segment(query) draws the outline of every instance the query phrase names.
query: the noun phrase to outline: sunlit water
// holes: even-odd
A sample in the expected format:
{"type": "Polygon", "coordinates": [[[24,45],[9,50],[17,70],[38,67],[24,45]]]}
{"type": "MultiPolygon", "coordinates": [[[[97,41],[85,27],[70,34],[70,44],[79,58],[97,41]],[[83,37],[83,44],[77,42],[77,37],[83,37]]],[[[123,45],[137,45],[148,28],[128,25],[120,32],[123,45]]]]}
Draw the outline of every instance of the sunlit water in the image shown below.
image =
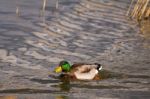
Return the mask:
{"type": "Polygon", "coordinates": [[[0,0],[0,94],[1,92],[0,99],[21,99],[22,97],[36,99],[75,99],[77,98],[82,99],[121,99],[150,99],[150,68],[149,70],[150,62],[150,41],[142,36],[136,23],[128,19],[125,15],[131,0],[60,0],[59,10],[55,10],[55,0],[48,0],[44,14],[41,16],[42,0],[17,0],[0,0]],[[98,81],[61,81],[48,75],[57,75],[52,72],[54,68],[61,60],[67,60],[72,63],[77,62],[84,62],[93,63],[97,62],[103,64],[103,73],[105,79],[98,81]],[[19,14],[16,16],[16,7],[19,7],[19,14]]]}

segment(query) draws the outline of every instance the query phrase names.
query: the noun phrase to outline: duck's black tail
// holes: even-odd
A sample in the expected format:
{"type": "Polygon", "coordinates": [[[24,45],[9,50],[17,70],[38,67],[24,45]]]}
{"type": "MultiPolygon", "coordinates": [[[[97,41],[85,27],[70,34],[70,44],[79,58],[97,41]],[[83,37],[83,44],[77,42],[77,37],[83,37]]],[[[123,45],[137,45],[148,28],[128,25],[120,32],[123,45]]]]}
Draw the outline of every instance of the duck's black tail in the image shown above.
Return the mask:
{"type": "Polygon", "coordinates": [[[94,64],[98,66],[97,67],[96,69],[100,71],[102,69],[102,65],[98,63],[96,63],[94,64]]]}

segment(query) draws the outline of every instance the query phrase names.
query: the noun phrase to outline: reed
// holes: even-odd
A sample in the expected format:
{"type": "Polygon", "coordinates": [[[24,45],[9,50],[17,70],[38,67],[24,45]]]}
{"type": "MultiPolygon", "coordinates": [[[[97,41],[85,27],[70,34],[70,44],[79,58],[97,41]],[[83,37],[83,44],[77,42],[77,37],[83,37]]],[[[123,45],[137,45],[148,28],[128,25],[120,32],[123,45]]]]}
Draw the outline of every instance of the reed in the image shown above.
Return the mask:
{"type": "Polygon", "coordinates": [[[16,15],[19,16],[20,16],[20,10],[19,7],[20,9],[19,5],[19,1],[17,0],[16,3],[16,15]]]}
{"type": "Polygon", "coordinates": [[[45,11],[47,0],[43,0],[43,2],[42,7],[40,13],[41,11],[40,15],[43,16],[45,15],[45,11]]]}
{"type": "Polygon", "coordinates": [[[43,5],[42,10],[44,13],[46,6],[47,0],[43,0],[43,5]]]}
{"type": "Polygon", "coordinates": [[[58,11],[59,4],[59,0],[56,0],[56,8],[58,11]]]}
{"type": "Polygon", "coordinates": [[[141,20],[145,18],[149,18],[150,16],[150,0],[132,0],[126,15],[132,18],[133,19],[140,21],[141,20]]]}
{"type": "MultiPolygon", "coordinates": [[[[41,15],[43,16],[45,14],[45,10],[47,2],[47,0],[43,0],[42,8],[41,15]]],[[[56,10],[58,10],[59,4],[59,0],[56,0],[56,2],[55,6],[56,10]]]]}

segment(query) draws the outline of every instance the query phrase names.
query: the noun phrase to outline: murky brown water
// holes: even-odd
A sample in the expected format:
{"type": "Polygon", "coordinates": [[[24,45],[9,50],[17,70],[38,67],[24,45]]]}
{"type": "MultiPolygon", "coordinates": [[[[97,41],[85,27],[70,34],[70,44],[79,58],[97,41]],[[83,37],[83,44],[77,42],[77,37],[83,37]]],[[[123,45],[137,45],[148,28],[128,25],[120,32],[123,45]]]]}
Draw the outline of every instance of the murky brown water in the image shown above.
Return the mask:
{"type": "Polygon", "coordinates": [[[0,3],[0,99],[50,99],[115,99],[150,99],[150,68],[149,70],[150,62],[150,41],[143,36],[142,37],[137,24],[126,17],[125,14],[131,0],[60,0],[59,12],[55,10],[55,0],[48,0],[48,2],[44,16],[40,16],[40,10],[42,2],[41,0],[20,0],[17,4],[19,7],[20,16],[18,17],[15,13],[17,0],[1,0],[0,3]],[[50,77],[49,74],[59,62],[64,59],[70,61],[71,63],[78,62],[86,62],[93,63],[98,62],[104,65],[103,75],[104,79],[99,81],[62,81],[52,76],[56,75],[52,73],[50,77]]]}

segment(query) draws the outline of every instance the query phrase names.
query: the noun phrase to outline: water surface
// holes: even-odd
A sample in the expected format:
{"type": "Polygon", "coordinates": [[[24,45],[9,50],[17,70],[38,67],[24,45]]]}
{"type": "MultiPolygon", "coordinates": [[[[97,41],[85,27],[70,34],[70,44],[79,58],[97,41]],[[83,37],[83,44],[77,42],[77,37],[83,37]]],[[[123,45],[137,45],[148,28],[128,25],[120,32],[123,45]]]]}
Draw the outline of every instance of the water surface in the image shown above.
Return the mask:
{"type": "MultiPolygon", "coordinates": [[[[150,68],[149,70],[150,62],[150,41],[141,36],[138,25],[133,21],[128,19],[125,15],[131,0],[60,0],[59,10],[55,10],[55,0],[48,0],[48,1],[44,15],[41,15],[42,0],[20,0],[18,3],[17,0],[1,0],[0,3],[0,80],[0,99],[18,99],[23,98],[62,99],[77,99],[75,98],[84,99],[129,99],[150,99],[150,68]],[[51,72],[59,62],[64,59],[70,61],[71,63],[78,62],[101,63],[106,71],[104,74],[109,74],[105,79],[98,81],[70,81],[64,82],[49,76],[49,71],[51,72]],[[16,7],[19,7],[19,16],[15,14],[16,7]]],[[[51,75],[55,75],[52,72],[51,75]]]]}

